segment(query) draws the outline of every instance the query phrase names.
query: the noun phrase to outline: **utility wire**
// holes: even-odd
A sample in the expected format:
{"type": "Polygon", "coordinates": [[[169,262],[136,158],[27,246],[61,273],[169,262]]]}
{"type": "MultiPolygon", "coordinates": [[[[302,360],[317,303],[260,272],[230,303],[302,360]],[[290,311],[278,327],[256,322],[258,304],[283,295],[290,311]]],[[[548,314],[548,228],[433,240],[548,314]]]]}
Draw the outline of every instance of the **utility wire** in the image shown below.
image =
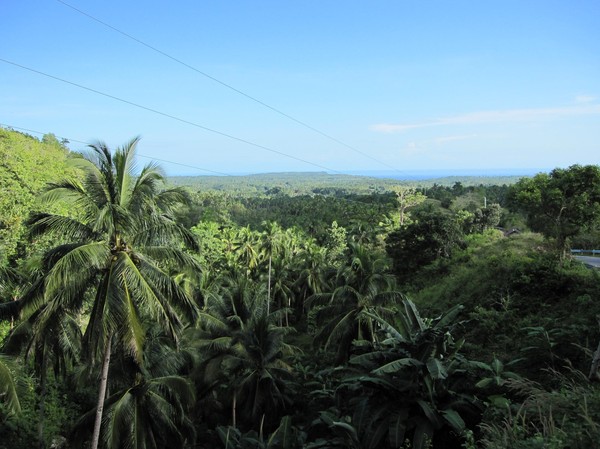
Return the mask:
{"type": "MultiPolygon", "coordinates": [[[[234,175],[206,169],[186,164],[179,163],[173,161],[146,156],[139,153],[137,153],[137,156],[150,159],[155,161],[159,161],[167,163],[200,170],[225,176],[229,176],[233,177],[234,175]]],[[[0,123],[0,127],[19,130],[41,135],[45,135],[45,132],[14,126],[6,124],[0,123]]],[[[58,138],[64,139],[70,142],[75,142],[87,145],[90,143],[62,136],[54,135],[58,138]]],[[[358,204],[364,207],[365,202],[355,200],[348,198],[344,198],[346,202],[358,204]]],[[[321,197],[327,197],[327,195],[320,194],[321,197]]]]}
{"type": "Polygon", "coordinates": [[[0,61],[43,76],[80,88],[135,107],[178,121],[233,140],[270,152],[323,169],[327,171],[343,174],[343,173],[316,163],[267,147],[263,145],[216,130],[185,119],[148,107],[139,104],[110,94],[105,93],[89,87],[73,82],[64,79],[8,60],[0,58],[0,61]]]}
{"type": "MultiPolygon", "coordinates": [[[[200,167],[180,163],[168,160],[144,155],[140,153],[136,153],[137,156],[155,161],[157,161],[180,166],[199,170],[215,174],[226,176],[233,176],[233,175],[200,167]]],[[[10,125],[6,124],[0,123],[0,126],[6,128],[19,130],[28,132],[36,134],[44,135],[47,133],[43,132],[29,129],[10,125]]],[[[61,139],[67,140],[69,142],[74,142],[83,144],[90,145],[90,143],[62,136],[55,136],[61,139]]]]}
{"type": "Polygon", "coordinates": [[[125,37],[191,70],[225,87],[270,110],[330,140],[370,159],[395,171],[402,173],[403,172],[392,166],[330,135],[264,102],[227,83],[220,80],[173,56],[121,30],[69,4],[62,0],[55,0],[58,2],[125,37]]]}

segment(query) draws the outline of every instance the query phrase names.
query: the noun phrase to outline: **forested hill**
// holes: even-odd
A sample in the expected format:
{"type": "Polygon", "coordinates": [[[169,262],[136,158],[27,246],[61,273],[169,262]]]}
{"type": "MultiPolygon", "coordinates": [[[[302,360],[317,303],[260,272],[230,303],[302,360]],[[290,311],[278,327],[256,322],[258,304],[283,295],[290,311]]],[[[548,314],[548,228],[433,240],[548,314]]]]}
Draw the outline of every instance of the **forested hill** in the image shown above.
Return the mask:
{"type": "Polygon", "coordinates": [[[232,178],[174,178],[186,188],[167,186],[159,166],[136,164],[137,138],[114,150],[97,143],[86,156],[70,152],[51,134],[40,139],[0,129],[0,407],[0,449],[60,448],[303,449],[377,448],[382,449],[590,449],[600,441],[600,271],[589,269],[570,256],[569,248],[597,249],[600,242],[600,166],[573,166],[522,179],[509,186],[507,180],[453,178],[415,187],[392,180],[318,173],[258,175],[232,178]]]}
{"type": "Polygon", "coordinates": [[[405,180],[341,174],[330,174],[323,172],[290,172],[288,173],[270,173],[239,176],[176,176],[167,178],[169,183],[176,186],[185,186],[195,190],[213,190],[222,191],[243,196],[254,196],[262,194],[271,194],[283,193],[289,195],[322,194],[361,194],[380,193],[400,184],[413,187],[451,186],[458,182],[465,186],[494,185],[511,185],[521,178],[517,176],[494,176],[490,177],[474,176],[453,176],[420,180],[405,180]]]}
{"type": "Polygon", "coordinates": [[[68,171],[67,164],[68,149],[64,146],[51,134],[46,134],[41,141],[31,136],[21,133],[0,128],[0,264],[4,263],[7,259],[15,255],[24,232],[24,223],[30,213],[39,207],[36,203],[36,197],[48,182],[57,182],[65,177],[68,171]]]}

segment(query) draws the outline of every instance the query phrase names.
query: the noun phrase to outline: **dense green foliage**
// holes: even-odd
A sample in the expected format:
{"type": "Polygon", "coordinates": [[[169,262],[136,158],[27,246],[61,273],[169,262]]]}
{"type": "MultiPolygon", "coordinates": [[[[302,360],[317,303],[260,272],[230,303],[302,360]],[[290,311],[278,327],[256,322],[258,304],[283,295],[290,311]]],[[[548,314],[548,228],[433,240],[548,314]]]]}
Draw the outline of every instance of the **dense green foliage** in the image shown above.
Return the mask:
{"type": "MultiPolygon", "coordinates": [[[[522,180],[513,187],[461,183],[400,186],[392,181],[380,186],[354,176],[347,185],[315,174],[285,185],[289,176],[255,177],[251,188],[241,182],[230,188],[168,187],[156,165],[134,170],[135,140],[114,152],[98,143],[85,158],[71,156],[57,143],[6,132],[9,140],[40,149],[52,144],[79,167],[56,178],[44,189],[37,183],[21,206],[29,228],[13,234],[13,252],[6,252],[0,275],[1,312],[3,339],[0,360],[0,447],[87,447],[97,422],[98,447],[113,448],[453,448],[594,448],[600,436],[599,352],[600,274],[557,252],[559,235],[532,233],[523,226],[533,218],[540,210],[518,199],[530,181],[522,180]]],[[[572,167],[559,172],[572,181],[584,176],[581,185],[597,187],[593,167],[572,167]]],[[[570,239],[593,239],[598,223],[594,214],[582,218],[570,239]]],[[[6,183],[18,196],[26,197],[20,185],[6,183]]],[[[2,221],[9,218],[9,206],[0,212],[2,221]]]]}
{"type": "Polygon", "coordinates": [[[19,255],[23,255],[25,248],[20,248],[19,244],[23,243],[26,222],[29,212],[40,208],[36,201],[37,196],[47,183],[57,181],[63,178],[68,170],[66,161],[67,157],[67,149],[59,143],[53,135],[48,134],[40,141],[32,137],[0,128],[0,265],[5,265],[9,258],[19,255]]]}
{"type": "MultiPolygon", "coordinates": [[[[242,176],[178,176],[169,178],[169,183],[178,186],[187,186],[194,190],[203,192],[210,191],[215,191],[243,197],[254,197],[271,196],[281,194],[289,196],[304,195],[322,195],[343,196],[347,194],[356,194],[361,195],[386,192],[399,184],[395,179],[339,174],[329,174],[322,172],[315,172],[299,173],[292,173],[280,173],[258,174],[242,176]]],[[[514,184],[520,177],[510,176],[488,177],[464,176],[462,177],[447,177],[423,180],[403,180],[400,184],[407,186],[431,189],[451,187],[457,184],[464,187],[486,186],[490,187],[514,184]]],[[[492,202],[497,202],[496,198],[492,198],[492,202]]]]}
{"type": "Polygon", "coordinates": [[[511,190],[509,199],[513,206],[525,212],[530,228],[554,239],[559,250],[563,252],[563,257],[568,247],[568,239],[574,237],[584,229],[593,228],[600,218],[600,167],[575,165],[565,169],[556,169],[547,174],[541,173],[530,179],[524,179],[518,182],[511,190]]]}

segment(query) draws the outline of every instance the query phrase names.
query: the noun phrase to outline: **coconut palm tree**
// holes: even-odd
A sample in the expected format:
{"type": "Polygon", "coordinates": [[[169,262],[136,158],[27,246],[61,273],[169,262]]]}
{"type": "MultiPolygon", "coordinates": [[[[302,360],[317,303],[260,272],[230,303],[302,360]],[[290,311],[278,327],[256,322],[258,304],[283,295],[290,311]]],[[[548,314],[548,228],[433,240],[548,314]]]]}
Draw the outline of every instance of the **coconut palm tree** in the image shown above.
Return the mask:
{"type": "Polygon", "coordinates": [[[319,306],[316,316],[318,324],[322,325],[315,337],[315,343],[323,345],[326,349],[334,343],[338,343],[337,361],[342,362],[348,358],[353,340],[375,341],[376,337],[376,329],[377,323],[372,319],[373,315],[389,318],[393,317],[394,311],[393,306],[399,304],[404,297],[401,293],[395,290],[393,277],[387,271],[387,265],[385,259],[355,243],[351,243],[349,247],[351,252],[349,263],[341,266],[337,274],[336,284],[331,292],[314,294],[308,301],[309,305],[319,306]]]}
{"type": "MultiPolygon", "coordinates": [[[[107,449],[164,449],[174,447],[184,447],[194,443],[195,431],[188,413],[195,401],[194,389],[191,383],[179,374],[185,363],[185,356],[176,348],[172,339],[168,338],[159,330],[155,328],[148,332],[144,354],[144,367],[138,367],[134,362],[132,370],[131,355],[120,354],[111,371],[116,391],[106,399],[104,424],[102,430],[102,438],[107,449]]],[[[72,446],[76,448],[84,445],[86,431],[93,423],[95,411],[91,410],[80,418],[73,430],[70,438],[72,446]]]]}
{"type": "Polygon", "coordinates": [[[296,283],[296,287],[298,291],[300,300],[302,301],[302,309],[304,309],[305,302],[310,296],[328,291],[328,281],[331,274],[336,272],[327,264],[327,258],[326,249],[315,244],[311,243],[304,248],[297,259],[298,273],[296,283]]]}
{"type": "Polygon", "coordinates": [[[275,222],[265,222],[262,223],[265,228],[261,235],[261,247],[260,252],[262,256],[268,260],[267,307],[267,314],[270,307],[271,295],[272,263],[273,256],[278,254],[282,248],[282,228],[275,222]]]}
{"type": "Polygon", "coordinates": [[[26,361],[33,358],[33,366],[35,374],[39,380],[38,399],[38,441],[40,449],[46,447],[45,434],[45,407],[47,388],[47,371],[51,366],[54,371],[55,377],[65,376],[69,368],[73,367],[79,357],[81,342],[81,332],[78,321],[71,311],[55,307],[50,314],[45,304],[36,309],[29,310],[30,314],[23,314],[23,304],[37,304],[42,301],[45,293],[44,282],[47,269],[47,261],[39,257],[32,257],[22,269],[14,272],[21,284],[19,288],[15,288],[12,301],[15,317],[22,318],[15,323],[11,320],[11,329],[3,343],[3,351],[8,354],[15,355],[23,355],[26,361]]]}
{"type": "Polygon", "coordinates": [[[248,225],[247,227],[239,228],[236,235],[237,241],[236,253],[238,258],[238,263],[245,268],[248,276],[253,273],[258,266],[260,257],[259,258],[258,243],[258,234],[252,231],[248,225]]]}
{"type": "Polygon", "coordinates": [[[291,368],[285,361],[294,349],[284,342],[284,336],[292,330],[274,325],[273,322],[281,319],[282,312],[277,311],[267,314],[265,302],[265,289],[263,285],[254,284],[240,272],[228,280],[220,301],[215,298],[205,311],[201,312],[198,325],[201,331],[195,335],[195,343],[202,354],[203,384],[216,386],[225,385],[230,396],[233,428],[238,426],[238,415],[241,410],[241,420],[246,423],[253,423],[262,428],[265,420],[271,422],[277,417],[276,412],[289,404],[287,381],[291,376],[291,368]]]}
{"type": "Polygon", "coordinates": [[[47,446],[45,436],[45,410],[47,390],[48,370],[52,368],[56,378],[60,377],[64,378],[80,357],[81,331],[76,317],[68,311],[58,310],[50,317],[46,316],[44,308],[22,321],[13,328],[5,340],[3,350],[11,354],[24,354],[26,360],[32,357],[34,371],[39,380],[38,399],[38,446],[43,449],[47,446]]]}
{"type": "Polygon", "coordinates": [[[194,247],[193,236],[172,219],[170,213],[173,206],[187,200],[181,189],[160,190],[164,176],[156,164],[148,164],[138,172],[135,163],[135,150],[139,139],[135,138],[113,153],[103,142],[91,145],[91,152],[76,161],[84,174],[82,181],[71,179],[49,186],[42,199],[51,203],[64,200],[71,207],[72,215],[67,216],[44,213],[38,214],[30,220],[30,231],[33,236],[50,234],[58,237],[59,244],[48,251],[45,256],[48,266],[44,281],[45,293],[41,299],[22,306],[34,308],[43,307],[48,317],[60,310],[81,311],[91,297],[89,320],[84,337],[91,363],[102,362],[95,422],[91,448],[96,449],[98,445],[111,356],[117,350],[131,355],[138,364],[142,365],[145,329],[142,318],[146,316],[159,323],[167,334],[174,338],[182,324],[182,316],[193,319],[196,312],[193,302],[166,272],[165,260],[172,269],[196,264],[182,249],[181,242],[194,247]]]}

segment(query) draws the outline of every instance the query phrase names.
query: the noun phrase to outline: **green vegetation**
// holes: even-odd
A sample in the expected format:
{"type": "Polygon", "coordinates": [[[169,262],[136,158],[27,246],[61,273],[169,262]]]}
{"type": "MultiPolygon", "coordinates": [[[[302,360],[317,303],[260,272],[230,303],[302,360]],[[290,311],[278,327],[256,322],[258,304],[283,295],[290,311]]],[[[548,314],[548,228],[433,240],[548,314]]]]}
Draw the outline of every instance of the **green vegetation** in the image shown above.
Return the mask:
{"type": "Polygon", "coordinates": [[[60,180],[66,175],[69,169],[66,164],[67,150],[52,134],[45,135],[41,141],[29,136],[0,128],[0,264],[5,265],[10,257],[23,256],[27,250],[19,245],[24,241],[25,225],[29,212],[41,208],[36,202],[37,196],[47,183],[60,180]]]}
{"type": "Polygon", "coordinates": [[[393,179],[341,174],[330,174],[323,172],[309,172],[303,173],[292,172],[229,176],[177,176],[169,178],[169,184],[177,186],[185,186],[201,192],[216,191],[244,197],[260,197],[281,194],[289,196],[304,195],[334,195],[383,193],[399,185],[424,188],[441,187],[451,187],[458,184],[465,187],[480,186],[493,186],[510,185],[519,181],[520,177],[512,176],[483,177],[471,176],[457,177],[451,176],[424,180],[399,182],[393,179]]]}
{"type": "Polygon", "coordinates": [[[580,166],[576,165],[565,169],[556,169],[548,174],[541,173],[530,179],[525,179],[518,182],[511,191],[510,200],[514,205],[525,213],[528,223],[532,230],[541,232],[545,235],[554,239],[564,258],[569,247],[568,239],[578,234],[584,229],[593,227],[600,217],[600,168],[596,166],[580,166]]]}
{"type": "Polygon", "coordinates": [[[405,449],[594,448],[600,436],[600,328],[600,273],[564,255],[572,241],[598,248],[598,167],[571,167],[512,184],[492,185],[455,180],[450,184],[399,185],[393,181],[317,174],[246,177],[212,188],[186,179],[187,186],[168,184],[156,165],[134,170],[137,138],[115,151],[98,142],[86,156],[71,154],[49,135],[41,141],[1,129],[0,142],[7,157],[0,170],[7,196],[0,208],[3,252],[0,268],[0,448],[275,448],[400,448],[405,449]],[[543,214],[558,218],[544,227],[543,214]],[[51,153],[52,163],[38,158],[51,153]],[[559,202],[565,211],[556,216],[559,202]]]}

